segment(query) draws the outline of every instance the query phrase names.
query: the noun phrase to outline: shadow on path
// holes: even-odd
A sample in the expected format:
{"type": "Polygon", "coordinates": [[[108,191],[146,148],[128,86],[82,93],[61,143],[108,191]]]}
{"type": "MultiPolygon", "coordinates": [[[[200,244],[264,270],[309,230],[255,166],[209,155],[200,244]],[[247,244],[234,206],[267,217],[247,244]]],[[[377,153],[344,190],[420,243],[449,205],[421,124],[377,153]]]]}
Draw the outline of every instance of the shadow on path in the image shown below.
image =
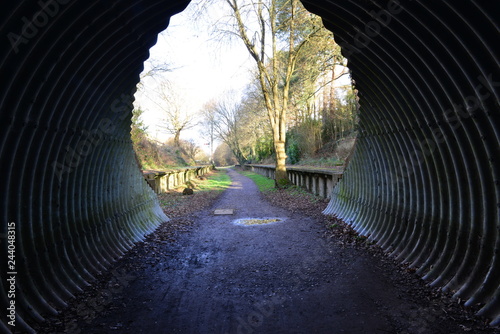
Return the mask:
{"type": "Polygon", "coordinates": [[[272,206],[262,198],[255,184],[250,179],[229,170],[233,182],[211,209],[199,212],[194,217],[195,222],[191,231],[179,235],[177,242],[160,244],[158,251],[161,260],[149,262],[147,256],[129,259],[136,262],[136,270],[123,274],[122,286],[113,296],[113,302],[91,321],[79,323],[83,333],[363,333],[461,333],[457,324],[446,323],[422,304],[409,301],[404,291],[394,286],[373,258],[354,249],[343,249],[323,237],[324,228],[320,222],[299,214],[293,214],[272,206]],[[269,218],[283,218],[283,221],[265,225],[242,226],[233,223],[238,218],[269,218]],[[234,215],[214,216],[213,209],[235,209],[234,215]]]}

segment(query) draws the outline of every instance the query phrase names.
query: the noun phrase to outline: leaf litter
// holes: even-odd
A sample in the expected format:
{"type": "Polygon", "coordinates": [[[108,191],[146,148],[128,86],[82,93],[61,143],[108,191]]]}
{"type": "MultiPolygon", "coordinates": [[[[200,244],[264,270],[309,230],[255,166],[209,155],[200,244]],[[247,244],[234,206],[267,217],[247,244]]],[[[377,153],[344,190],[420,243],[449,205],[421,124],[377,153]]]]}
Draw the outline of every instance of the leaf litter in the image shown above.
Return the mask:
{"type": "MultiPolygon", "coordinates": [[[[194,192],[193,196],[182,196],[182,190],[165,193],[159,196],[164,212],[172,219],[161,224],[158,229],[142,242],[138,242],[123,258],[114,263],[111,269],[96,276],[96,280],[88,287],[68,302],[69,306],[58,315],[47,317],[46,322],[34,326],[38,333],[83,333],[79,328],[78,324],[91,322],[99,314],[107,310],[128,306],[119,300],[121,290],[136,279],[133,274],[138,265],[154,268],[164,256],[165,243],[175,243],[177,234],[190,231],[193,224],[192,214],[212,205],[222,192],[214,191],[194,192]],[[136,261],[141,257],[144,261],[136,261]]],[[[276,206],[311,217],[324,223],[324,237],[346,249],[356,249],[368,253],[376,259],[386,275],[391,279],[395,287],[401,291],[401,296],[409,296],[422,307],[415,311],[415,316],[423,318],[433,316],[455,320],[464,333],[498,333],[498,328],[489,327],[487,319],[481,319],[473,314],[479,310],[481,305],[466,308],[463,300],[451,298],[451,294],[431,287],[418,276],[415,269],[406,264],[399,264],[366,236],[360,236],[351,226],[334,216],[324,216],[322,213],[329,201],[291,188],[270,191],[263,194],[266,199],[276,206]]],[[[126,325],[122,323],[117,323],[113,326],[99,329],[104,332],[109,330],[118,331],[126,325]]],[[[400,333],[410,333],[410,328],[401,328],[400,333]]],[[[418,327],[418,321],[414,326],[418,327]]],[[[446,333],[445,327],[442,333],[446,333]]]]}
{"type": "MultiPolygon", "coordinates": [[[[416,303],[420,303],[425,311],[416,315],[425,318],[431,314],[455,321],[464,333],[470,332],[475,333],[500,333],[500,328],[488,326],[491,319],[486,319],[475,315],[483,305],[479,304],[467,307],[464,306],[465,301],[452,297],[454,291],[444,292],[438,288],[432,287],[416,274],[416,268],[411,267],[409,263],[399,263],[385,251],[367,236],[360,235],[351,226],[335,216],[326,216],[322,214],[330,200],[301,191],[297,191],[295,186],[288,189],[273,190],[263,193],[264,197],[274,205],[292,212],[299,212],[323,222],[325,228],[323,237],[346,249],[355,249],[367,253],[379,262],[385,273],[393,282],[395,287],[402,290],[405,296],[410,296],[416,303]]],[[[401,333],[410,333],[410,329],[401,328],[401,333]]],[[[443,328],[443,333],[447,332],[447,328],[443,328]]]]}
{"type": "MultiPolygon", "coordinates": [[[[37,333],[55,333],[82,334],[86,332],[79,329],[91,323],[100,315],[110,310],[126,306],[120,299],[121,293],[127,285],[137,279],[133,273],[146,266],[155,268],[165,256],[164,252],[166,243],[175,243],[177,235],[191,230],[193,223],[191,215],[212,205],[222,193],[222,189],[197,191],[197,186],[206,182],[206,177],[191,181],[191,185],[194,189],[194,194],[189,196],[182,196],[183,187],[176,189],[158,195],[159,202],[164,212],[170,220],[161,224],[153,233],[145,237],[143,241],[138,242],[121,258],[111,265],[109,269],[94,275],[95,279],[82,291],[75,294],[74,298],[67,301],[68,307],[59,310],[58,315],[45,317],[45,322],[32,324],[37,333]]],[[[95,328],[96,332],[106,332],[110,330],[117,333],[126,325],[117,322],[114,326],[105,328],[95,328]]]]}

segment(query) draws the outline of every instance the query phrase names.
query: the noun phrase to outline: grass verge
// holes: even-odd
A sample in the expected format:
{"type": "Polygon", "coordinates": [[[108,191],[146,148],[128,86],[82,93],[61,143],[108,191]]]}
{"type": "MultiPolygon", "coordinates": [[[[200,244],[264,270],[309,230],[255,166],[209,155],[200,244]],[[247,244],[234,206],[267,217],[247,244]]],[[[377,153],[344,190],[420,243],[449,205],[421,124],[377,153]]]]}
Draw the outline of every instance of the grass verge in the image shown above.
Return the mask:
{"type": "Polygon", "coordinates": [[[195,180],[199,184],[195,185],[199,191],[224,191],[232,182],[225,169],[218,169],[212,173],[204,180],[195,180]]]}
{"type": "Polygon", "coordinates": [[[102,302],[110,298],[111,290],[115,290],[119,283],[124,283],[123,278],[130,277],[128,273],[138,269],[142,266],[149,266],[153,267],[164,260],[165,243],[171,243],[175,242],[179,233],[189,231],[194,222],[188,215],[209,206],[232,183],[224,168],[210,173],[199,179],[195,179],[190,182],[194,190],[194,195],[182,195],[183,187],[158,195],[162,208],[170,220],[162,223],[155,231],[147,236],[144,241],[139,242],[121,259],[114,263],[110,269],[97,275],[91,286],[76,294],[74,299],[69,301],[69,306],[56,316],[48,316],[46,322],[35,324],[36,333],[74,333],[84,313],[86,321],[95,320],[97,307],[105,310],[106,304],[102,302]],[[127,273],[127,276],[114,276],[119,273],[127,273]]]}
{"type": "Polygon", "coordinates": [[[235,170],[239,173],[253,180],[254,182],[258,187],[261,192],[265,192],[274,191],[275,189],[275,185],[274,180],[268,178],[264,176],[257,174],[253,172],[242,170],[235,170]]]}
{"type": "Polygon", "coordinates": [[[161,206],[166,215],[171,218],[187,215],[193,212],[204,209],[208,206],[231,184],[231,180],[225,169],[219,169],[211,172],[203,177],[191,180],[187,185],[158,195],[161,206]],[[194,193],[193,195],[183,195],[182,192],[186,187],[193,189],[194,193]]]}
{"type": "Polygon", "coordinates": [[[292,185],[284,189],[276,189],[274,180],[253,172],[249,171],[237,170],[237,172],[243,175],[252,179],[262,193],[267,196],[275,196],[279,194],[302,199],[303,200],[310,203],[322,203],[326,201],[326,200],[319,196],[314,195],[308,192],[304,189],[298,186],[292,185]]]}

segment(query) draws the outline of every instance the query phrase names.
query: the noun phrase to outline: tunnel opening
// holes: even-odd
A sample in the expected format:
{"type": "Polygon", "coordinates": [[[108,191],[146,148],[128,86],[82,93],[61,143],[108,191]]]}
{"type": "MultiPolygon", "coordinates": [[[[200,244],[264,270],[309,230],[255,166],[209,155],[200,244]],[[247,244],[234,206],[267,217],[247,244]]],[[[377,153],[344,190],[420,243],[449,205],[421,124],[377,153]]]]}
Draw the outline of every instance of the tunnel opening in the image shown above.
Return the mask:
{"type": "MultiPolygon", "coordinates": [[[[295,2],[295,20],[303,25],[293,29],[294,36],[305,35],[295,44],[306,44],[301,50],[287,51],[287,36],[283,37],[284,29],[262,35],[268,42],[263,46],[262,65],[271,68],[262,71],[267,78],[264,93],[258,76],[261,71],[245,46],[243,36],[227,27],[235,24],[235,13],[225,4],[213,4],[207,8],[204,1],[194,1],[181,13],[174,16],[169,27],[159,35],[158,43],[151,48],[135,97],[132,124],[132,139],[135,151],[145,169],[167,169],[171,167],[213,162],[216,165],[275,163],[276,151],[273,145],[273,134],[266,102],[266,92],[275,81],[284,81],[276,87],[276,99],[271,96],[267,99],[280,100],[288,105],[286,116],[286,164],[331,167],[344,166],[352,152],[357,132],[358,112],[358,98],[352,84],[347,63],[334,39],[333,35],[323,27],[320,19],[295,2]],[[288,52],[296,58],[289,78],[282,78],[290,65],[284,57],[288,52]],[[278,39],[277,50],[272,51],[272,39],[278,39]],[[158,161],[150,161],[154,155],[158,161]]],[[[248,25],[246,34],[256,36],[261,33],[257,26],[248,25]]],[[[245,22],[251,22],[256,14],[242,10],[245,22]]],[[[269,14],[261,21],[267,28],[271,27],[269,14]]],[[[293,10],[285,5],[276,12],[284,14],[293,10]]],[[[290,17],[276,21],[282,25],[289,24],[290,17]]],[[[275,105],[273,111],[281,106],[275,105]]]]}
{"type": "MultiPolygon", "coordinates": [[[[499,283],[500,264],[498,260],[500,199],[498,157],[500,153],[498,17],[500,8],[497,2],[475,1],[463,2],[421,0],[402,3],[395,1],[323,1],[303,0],[307,9],[321,16],[326,27],[335,33],[336,40],[343,48],[361,101],[356,149],[344,177],[335,190],[325,214],[334,214],[351,224],[360,234],[367,235],[403,262],[410,262],[427,281],[450,292],[470,305],[481,305],[480,314],[497,326],[500,321],[499,283]]],[[[1,16],[0,66],[4,79],[0,82],[1,130],[0,154],[1,240],[2,254],[9,254],[9,235],[16,234],[16,285],[7,284],[8,262],[2,261],[1,299],[4,306],[14,301],[18,328],[30,332],[30,324],[42,320],[44,314],[55,314],[69,299],[137,241],[167,219],[159,207],[155,196],[145,183],[137,167],[130,139],[132,100],[149,48],[156,42],[157,34],[168,25],[168,17],[184,9],[188,2],[168,3],[152,0],[110,3],[54,0],[45,2],[27,1],[4,4],[1,16]],[[10,287],[15,287],[16,299],[9,296],[10,287]]],[[[8,319],[3,317],[0,327],[8,332],[8,319]]]]}

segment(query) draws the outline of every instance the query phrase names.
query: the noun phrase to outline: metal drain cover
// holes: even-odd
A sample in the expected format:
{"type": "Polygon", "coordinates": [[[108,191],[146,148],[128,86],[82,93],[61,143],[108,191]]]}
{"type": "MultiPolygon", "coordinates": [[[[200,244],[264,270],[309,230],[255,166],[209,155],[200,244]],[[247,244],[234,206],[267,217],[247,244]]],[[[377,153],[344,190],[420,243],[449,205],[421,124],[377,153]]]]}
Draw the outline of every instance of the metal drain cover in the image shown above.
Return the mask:
{"type": "Polygon", "coordinates": [[[283,219],[279,218],[243,218],[241,219],[235,220],[234,223],[238,225],[248,226],[257,225],[263,225],[270,224],[283,221],[283,219]]]}
{"type": "Polygon", "coordinates": [[[234,213],[234,209],[217,209],[214,211],[214,215],[233,215],[234,213]]]}

